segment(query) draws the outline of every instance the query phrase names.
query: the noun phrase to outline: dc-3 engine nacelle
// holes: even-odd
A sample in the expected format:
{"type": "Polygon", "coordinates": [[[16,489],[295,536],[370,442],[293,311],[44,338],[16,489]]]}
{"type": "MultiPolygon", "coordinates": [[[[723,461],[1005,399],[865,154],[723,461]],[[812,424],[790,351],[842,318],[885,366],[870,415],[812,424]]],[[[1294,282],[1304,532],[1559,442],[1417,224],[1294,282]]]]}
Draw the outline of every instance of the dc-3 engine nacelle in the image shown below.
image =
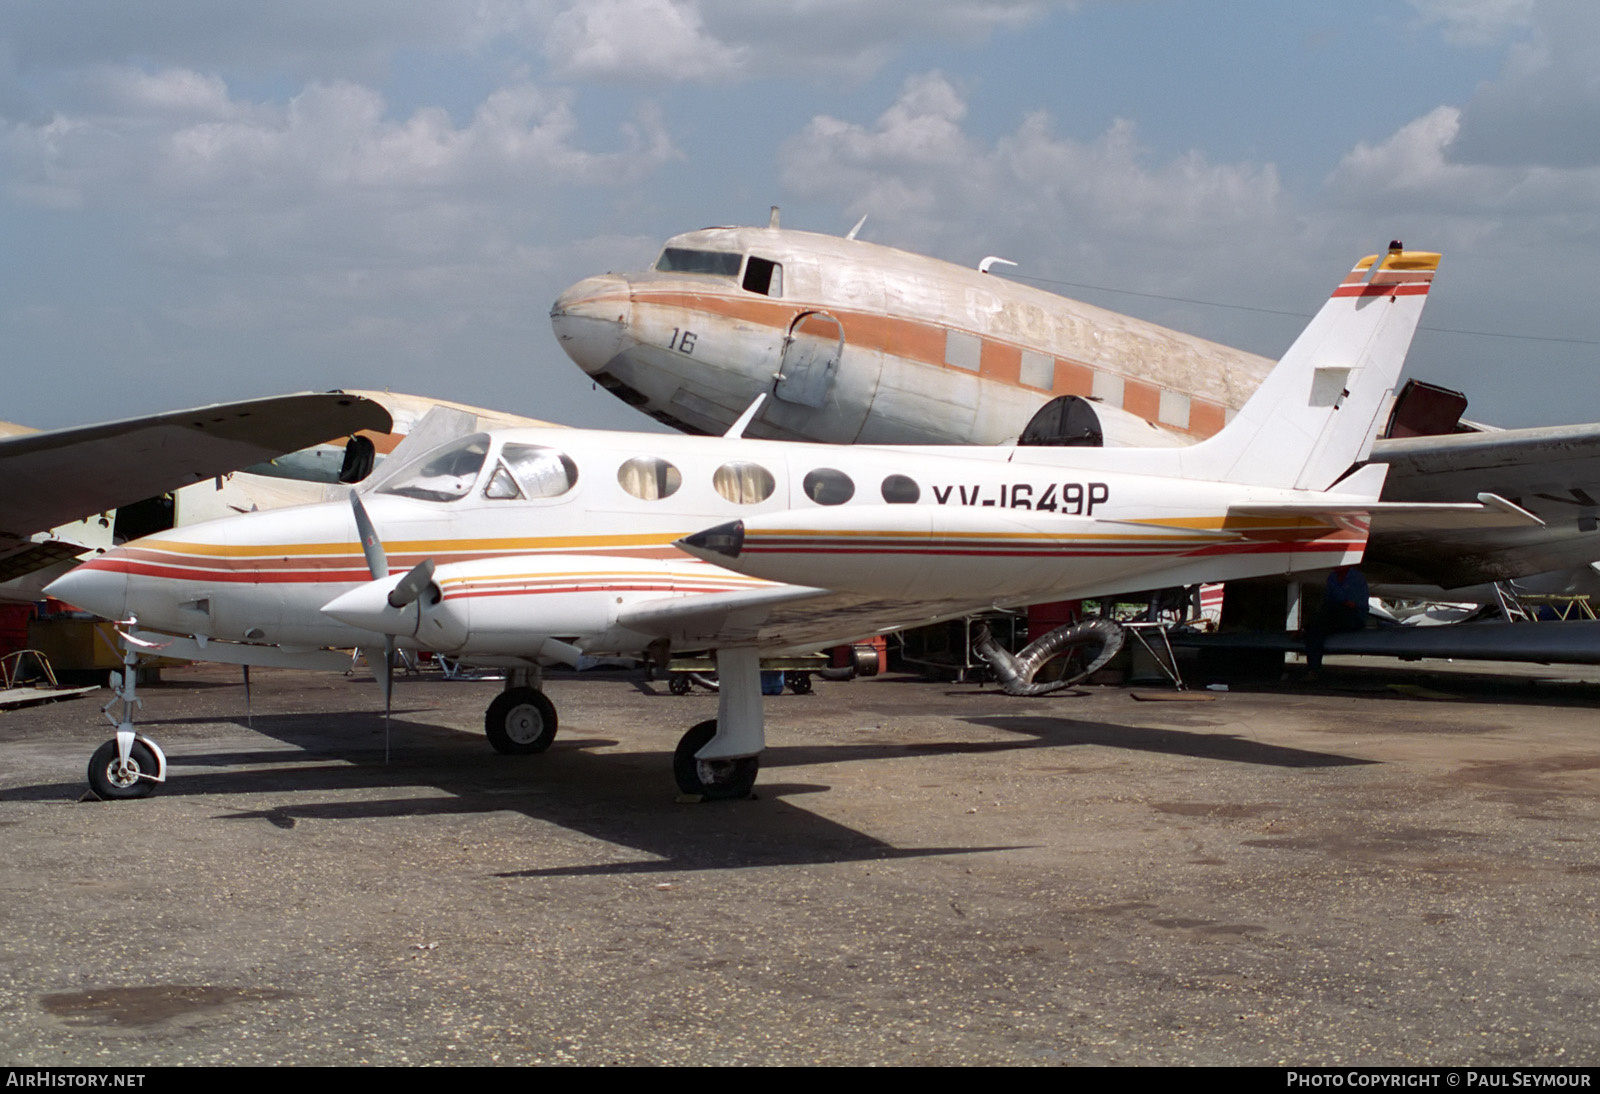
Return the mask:
{"type": "Polygon", "coordinates": [[[559,661],[572,659],[578,650],[563,639],[582,635],[585,646],[595,642],[607,649],[647,646],[650,636],[630,635],[616,624],[618,613],[635,600],[659,598],[681,580],[670,563],[628,559],[624,565],[608,565],[606,559],[593,556],[540,555],[535,558],[486,559],[440,566],[418,596],[396,608],[391,595],[408,575],[396,574],[366,583],[335,598],[322,608],[324,614],[352,626],[396,637],[405,645],[461,657],[478,653],[559,661]]]}
{"type": "Polygon", "coordinates": [[[1138,448],[1177,446],[1188,442],[1183,437],[1130,412],[1108,404],[1074,395],[1063,395],[1052,399],[1034,413],[1016,441],[1020,446],[1138,448]]]}

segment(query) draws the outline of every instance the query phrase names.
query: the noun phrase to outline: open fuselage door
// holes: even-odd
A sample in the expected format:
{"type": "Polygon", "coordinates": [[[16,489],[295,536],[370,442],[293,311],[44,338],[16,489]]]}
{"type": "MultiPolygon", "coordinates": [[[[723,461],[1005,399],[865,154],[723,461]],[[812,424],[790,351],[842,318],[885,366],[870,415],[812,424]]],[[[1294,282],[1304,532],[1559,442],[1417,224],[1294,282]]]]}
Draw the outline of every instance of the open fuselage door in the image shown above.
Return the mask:
{"type": "Polygon", "coordinates": [[[881,354],[858,347],[847,352],[845,331],[841,321],[825,311],[811,310],[800,313],[793,321],[784,340],[780,366],[773,390],[774,399],[763,416],[768,423],[802,436],[816,437],[829,443],[849,443],[855,440],[869,412],[881,369],[881,354]]]}

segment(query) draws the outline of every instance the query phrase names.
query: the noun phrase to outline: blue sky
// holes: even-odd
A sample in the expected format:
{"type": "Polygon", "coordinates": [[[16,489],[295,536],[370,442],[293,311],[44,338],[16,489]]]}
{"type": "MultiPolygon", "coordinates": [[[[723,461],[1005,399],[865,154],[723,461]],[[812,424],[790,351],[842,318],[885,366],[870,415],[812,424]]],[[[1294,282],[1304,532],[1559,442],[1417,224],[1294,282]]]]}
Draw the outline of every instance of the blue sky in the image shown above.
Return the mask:
{"type": "Polygon", "coordinates": [[[787,226],[841,233],[866,213],[865,238],[965,262],[998,253],[1064,293],[1276,357],[1354,259],[1396,238],[1446,255],[1408,374],[1467,391],[1471,416],[1509,426],[1600,420],[1600,322],[1593,311],[1600,148],[1600,6],[1580,0],[1210,0],[1001,0],[800,0],[755,4],[733,0],[351,0],[337,5],[288,0],[257,10],[199,0],[12,0],[0,10],[0,320],[9,380],[0,417],[46,427],[287,390],[392,387],[586,425],[628,426],[638,419],[587,384],[556,346],[546,314],[560,288],[590,273],[646,265],[666,235],[714,223],[761,223],[776,202],[787,226]]]}

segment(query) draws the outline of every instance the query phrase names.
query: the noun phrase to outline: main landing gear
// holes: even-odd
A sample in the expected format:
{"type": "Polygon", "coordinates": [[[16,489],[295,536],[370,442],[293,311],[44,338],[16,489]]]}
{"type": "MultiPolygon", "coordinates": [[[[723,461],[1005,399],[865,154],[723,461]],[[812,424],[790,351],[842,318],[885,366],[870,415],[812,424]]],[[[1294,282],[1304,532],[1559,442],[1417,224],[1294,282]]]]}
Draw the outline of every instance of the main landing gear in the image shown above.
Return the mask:
{"type": "MultiPolygon", "coordinates": [[[[681,794],[699,800],[736,800],[750,797],[759,769],[759,753],[765,748],[759,657],[755,648],[721,649],[717,654],[717,668],[721,683],[718,692],[718,717],[695,724],[680,740],[673,755],[673,774],[681,794]]],[[[526,755],[549,749],[557,733],[557,708],[542,691],[542,670],[532,668],[515,670],[507,676],[506,687],[486,709],[485,727],[490,744],[501,754],[526,755]]]]}
{"type": "Polygon", "coordinates": [[[697,796],[707,800],[736,800],[750,797],[759,769],[759,756],[749,756],[717,760],[698,759],[697,754],[711,742],[717,733],[718,720],[710,719],[697,724],[683,735],[674,753],[673,774],[679,788],[685,795],[697,796]]]}
{"type": "Polygon", "coordinates": [[[486,713],[486,733],[493,748],[502,754],[521,755],[540,753],[548,749],[555,739],[557,728],[557,716],[554,704],[540,691],[531,687],[515,687],[503,691],[489,706],[486,713]]]}
{"type": "Polygon", "coordinates": [[[755,648],[726,648],[716,652],[719,681],[717,718],[699,723],[684,734],[674,752],[673,774],[680,790],[685,796],[706,800],[736,800],[750,797],[759,769],[759,754],[764,748],[764,730],[759,657],[755,648]]]}
{"type": "Polygon", "coordinates": [[[555,740],[558,724],[555,705],[542,691],[542,668],[515,669],[507,673],[505,690],[487,707],[485,722],[486,733],[492,747],[500,753],[510,755],[527,755],[545,752],[555,740]]]}

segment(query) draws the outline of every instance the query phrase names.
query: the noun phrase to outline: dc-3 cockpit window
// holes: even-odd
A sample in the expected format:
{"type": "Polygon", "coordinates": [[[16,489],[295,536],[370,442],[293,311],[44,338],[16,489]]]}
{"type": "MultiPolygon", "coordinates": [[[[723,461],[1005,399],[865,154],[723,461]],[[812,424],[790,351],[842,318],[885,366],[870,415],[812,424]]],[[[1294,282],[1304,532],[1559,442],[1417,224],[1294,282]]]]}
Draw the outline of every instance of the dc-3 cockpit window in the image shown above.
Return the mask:
{"type": "Polygon", "coordinates": [[[501,450],[495,468],[484,490],[485,498],[504,500],[552,498],[566,493],[576,484],[578,473],[575,464],[568,456],[554,449],[542,446],[508,443],[501,450]]]}
{"type": "Polygon", "coordinates": [[[681,484],[681,473],[672,463],[658,457],[635,457],[624,462],[618,469],[618,481],[625,491],[634,497],[646,500],[655,500],[669,497],[677,491],[681,484]]]}
{"type": "Polygon", "coordinates": [[[746,265],[742,286],[747,291],[779,298],[783,297],[782,278],[782,264],[752,255],[746,265]]]}
{"type": "Polygon", "coordinates": [[[490,444],[486,434],[475,434],[423,454],[397,472],[385,483],[377,488],[376,492],[432,501],[452,501],[465,496],[470,492],[482,469],[490,444]]]}
{"type": "Polygon", "coordinates": [[[656,265],[657,271],[704,274],[736,278],[740,270],[742,255],[737,252],[708,251],[669,247],[664,249],[656,265]]]}
{"type": "Polygon", "coordinates": [[[765,500],[772,495],[775,489],[775,479],[768,470],[756,463],[744,461],[736,461],[723,464],[713,475],[713,488],[724,498],[737,504],[755,504],[765,500]]]}

